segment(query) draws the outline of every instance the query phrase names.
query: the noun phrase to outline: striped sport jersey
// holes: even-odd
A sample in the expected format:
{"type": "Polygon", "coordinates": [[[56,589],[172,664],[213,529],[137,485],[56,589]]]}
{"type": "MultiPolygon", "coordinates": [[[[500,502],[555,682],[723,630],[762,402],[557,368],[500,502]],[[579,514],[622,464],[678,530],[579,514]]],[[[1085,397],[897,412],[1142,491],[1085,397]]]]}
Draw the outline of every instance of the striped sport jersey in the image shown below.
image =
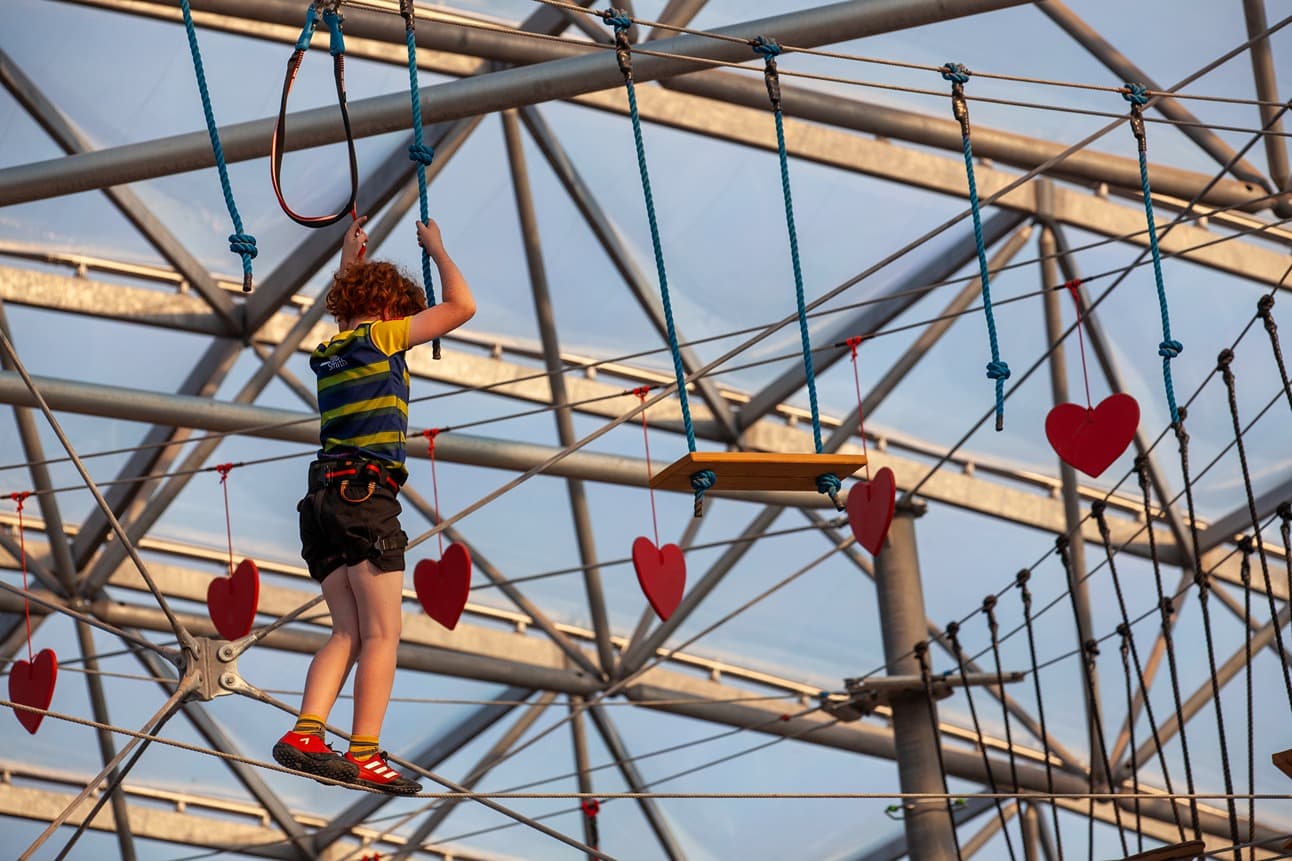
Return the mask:
{"type": "Polygon", "coordinates": [[[410,382],[405,355],[408,345],[409,317],[397,320],[363,323],[351,330],[340,333],[314,350],[309,362],[317,377],[317,388],[321,422],[320,433],[321,455],[331,457],[361,457],[383,463],[401,485],[408,475],[405,465],[410,382]]]}

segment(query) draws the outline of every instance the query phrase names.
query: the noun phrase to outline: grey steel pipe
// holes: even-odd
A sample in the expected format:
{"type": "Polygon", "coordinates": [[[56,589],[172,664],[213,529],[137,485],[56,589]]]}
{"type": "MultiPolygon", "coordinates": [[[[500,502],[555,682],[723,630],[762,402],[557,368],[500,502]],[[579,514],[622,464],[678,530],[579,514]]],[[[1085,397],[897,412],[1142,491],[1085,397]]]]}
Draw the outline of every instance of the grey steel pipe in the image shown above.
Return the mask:
{"type": "MultiPolygon", "coordinates": [[[[0,206],[53,197],[208,167],[215,164],[207,132],[201,131],[0,170],[0,206]]],[[[622,77],[613,54],[600,51],[422,88],[423,121],[428,124],[483,114],[622,86],[622,77]]],[[[960,0],[952,5],[942,0],[852,0],[720,28],[713,32],[746,40],[766,33],[802,47],[833,43],[1023,4],[1029,0],[960,0]]],[[[407,93],[394,93],[349,103],[352,131],[358,138],[407,129],[412,121],[407,93]]],[[[275,119],[265,118],[219,129],[226,162],[234,162],[267,156],[275,119]]],[[[288,149],[304,149],[342,140],[334,106],[292,114],[288,149]]],[[[651,43],[655,51],[725,61],[745,61],[751,57],[747,44],[684,35],[651,43]]],[[[634,58],[634,80],[642,82],[708,68],[703,62],[645,55],[634,58]]],[[[453,27],[446,23],[430,30],[453,27]]]]}
{"type": "MultiPolygon", "coordinates": [[[[1279,102],[1277,80],[1269,38],[1253,43],[1249,52],[1252,64],[1257,96],[1261,101],[1279,102]]],[[[1292,191],[1292,187],[1289,183],[1289,165],[1286,141],[1278,136],[1269,134],[1265,139],[1270,175],[1277,188],[1286,191],[1292,191]]],[[[1243,4],[1248,36],[1253,38],[1267,30],[1268,26],[1263,0],[1243,0],[1243,4]]],[[[1260,105],[1261,125],[1275,132],[1283,132],[1282,120],[1278,118],[1279,108],[1274,105],[1260,105]]],[[[1289,206],[1286,197],[1283,205],[1289,206]]]]}

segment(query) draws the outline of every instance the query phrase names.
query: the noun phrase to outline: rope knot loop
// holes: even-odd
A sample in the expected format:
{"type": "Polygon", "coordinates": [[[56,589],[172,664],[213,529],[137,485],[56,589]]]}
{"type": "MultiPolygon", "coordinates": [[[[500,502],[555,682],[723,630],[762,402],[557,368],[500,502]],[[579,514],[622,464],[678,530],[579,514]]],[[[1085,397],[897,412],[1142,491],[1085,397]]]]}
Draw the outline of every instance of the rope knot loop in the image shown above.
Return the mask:
{"type": "Polygon", "coordinates": [[[1285,522],[1292,521],[1292,502],[1284,501],[1278,505],[1276,511],[1278,516],[1285,522]]]}
{"type": "Polygon", "coordinates": [[[220,475],[220,480],[223,485],[227,479],[229,474],[234,467],[234,463],[230,462],[228,463],[219,464],[214,466],[215,471],[220,475]]]}
{"type": "Polygon", "coordinates": [[[605,24],[614,28],[617,63],[626,82],[631,84],[632,78],[632,63],[631,46],[628,40],[627,32],[632,27],[632,19],[625,10],[612,7],[599,13],[605,24]]]}
{"type": "Polygon", "coordinates": [[[690,476],[690,483],[694,493],[694,517],[702,516],[703,497],[705,492],[715,486],[717,482],[717,477],[713,470],[699,470],[690,476]]]}
{"type": "Polygon", "coordinates": [[[1123,639],[1123,648],[1125,648],[1125,641],[1130,637],[1131,629],[1128,624],[1123,622],[1117,626],[1116,631],[1123,639]]]}
{"type": "Polygon", "coordinates": [[[435,440],[442,429],[438,428],[430,428],[422,431],[423,438],[427,439],[429,451],[433,454],[435,445],[435,440]]]}
{"type": "Polygon", "coordinates": [[[635,387],[630,392],[641,400],[645,399],[652,387],[648,385],[646,385],[635,387]]]}
{"type": "Polygon", "coordinates": [[[983,600],[981,605],[983,610],[990,613],[994,610],[997,604],[997,597],[993,594],[988,594],[983,600]]]}
{"type": "Polygon", "coordinates": [[[1158,354],[1165,359],[1169,360],[1177,357],[1183,350],[1183,346],[1180,341],[1172,339],[1166,339],[1159,343],[1158,354]]]}
{"type": "Polygon", "coordinates": [[[972,73],[963,64],[952,62],[948,62],[940,68],[940,72],[943,79],[955,85],[962,85],[968,82],[972,73]]]}
{"type": "Polygon", "coordinates": [[[258,255],[258,251],[256,239],[253,235],[245,233],[233,233],[228,238],[230,251],[250,259],[254,259],[258,255]]]}
{"type": "Polygon", "coordinates": [[[1102,499],[1100,500],[1095,500],[1091,505],[1091,514],[1098,519],[1103,518],[1108,504],[1102,499]]]}
{"type": "Polygon", "coordinates": [[[1258,316],[1268,319],[1270,317],[1271,311],[1275,303],[1274,297],[1267,294],[1261,296],[1257,304],[1258,311],[1257,312],[1258,316]]]}
{"type": "Polygon", "coordinates": [[[1250,555],[1254,552],[1255,548],[1254,542],[1252,537],[1248,535],[1243,535],[1237,540],[1236,545],[1240,552],[1246,556],[1250,555]]]}
{"type": "Polygon", "coordinates": [[[1138,108],[1143,106],[1148,103],[1149,98],[1146,86],[1140,83],[1130,83],[1128,82],[1121,91],[1122,97],[1133,106],[1138,108]]]}
{"type": "Polygon", "coordinates": [[[921,658],[928,653],[929,645],[927,641],[921,640],[914,644],[913,649],[913,653],[917,658],[921,658]]]}
{"type": "Polygon", "coordinates": [[[1171,598],[1164,596],[1161,600],[1159,606],[1165,619],[1169,618],[1174,614],[1175,610],[1174,604],[1171,598]]]}
{"type": "Polygon", "coordinates": [[[771,60],[783,53],[783,47],[772,37],[759,36],[751,40],[750,44],[753,51],[768,60],[771,60]]]}
{"type": "Polygon", "coordinates": [[[1011,372],[1007,362],[1000,360],[996,360],[987,363],[986,368],[986,375],[989,379],[996,380],[1006,380],[1010,378],[1011,372]]]}
{"type": "Polygon", "coordinates": [[[837,495],[841,489],[842,485],[841,481],[838,476],[832,473],[826,473],[816,477],[816,488],[819,493],[827,495],[835,506],[837,510],[843,510],[843,508],[839,503],[837,495]]]}
{"type": "Polygon", "coordinates": [[[775,58],[782,53],[783,49],[777,41],[770,37],[759,36],[750,42],[753,51],[763,57],[765,61],[764,78],[767,91],[774,110],[780,111],[781,93],[779,75],[775,58]]]}
{"type": "Polygon", "coordinates": [[[1056,550],[1061,553],[1066,552],[1070,543],[1070,539],[1065,535],[1056,536],[1055,542],[1056,550]]]}
{"type": "Polygon", "coordinates": [[[1064,288],[1071,292],[1075,293],[1083,284],[1083,280],[1080,278],[1074,278],[1065,282],[1064,288]]]}
{"type": "Polygon", "coordinates": [[[1083,649],[1088,657],[1088,658],[1092,660],[1100,654],[1100,651],[1098,643],[1095,639],[1087,639],[1083,645],[1083,649]]]}
{"type": "Polygon", "coordinates": [[[580,805],[583,813],[590,818],[596,817],[600,811],[600,802],[596,799],[583,799],[580,805]]]}
{"type": "Polygon", "coordinates": [[[1016,586],[1021,588],[1027,584],[1030,580],[1032,573],[1028,568],[1021,569],[1016,575],[1015,580],[1016,586]]]}
{"type": "Polygon", "coordinates": [[[952,621],[945,626],[946,635],[954,641],[958,636],[960,625],[958,621],[952,621]]]}
{"type": "Polygon", "coordinates": [[[23,509],[24,503],[26,499],[33,495],[33,491],[23,491],[11,493],[7,496],[16,503],[17,509],[20,513],[23,509]]]}
{"type": "Polygon", "coordinates": [[[863,336],[858,335],[847,338],[844,343],[850,348],[852,358],[855,359],[857,355],[858,349],[863,340],[863,336]]]}
{"type": "Polygon", "coordinates": [[[630,15],[626,10],[614,7],[610,7],[599,13],[606,25],[614,28],[616,32],[624,32],[631,28],[633,21],[630,15]]]}
{"type": "Polygon", "coordinates": [[[408,147],[409,159],[424,166],[430,166],[433,162],[435,154],[435,150],[432,146],[425,144],[413,144],[408,147]]]}

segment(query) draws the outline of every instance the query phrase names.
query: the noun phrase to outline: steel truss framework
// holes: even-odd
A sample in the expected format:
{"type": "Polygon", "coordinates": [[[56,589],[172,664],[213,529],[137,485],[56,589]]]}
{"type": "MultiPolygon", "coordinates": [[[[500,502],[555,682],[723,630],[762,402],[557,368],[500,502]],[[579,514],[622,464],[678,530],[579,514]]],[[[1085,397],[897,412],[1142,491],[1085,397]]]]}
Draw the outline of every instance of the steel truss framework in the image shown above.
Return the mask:
{"type": "MultiPolygon", "coordinates": [[[[125,184],[212,165],[204,132],[97,151],[0,47],[0,80],[68,157],[0,169],[0,206],[100,188],[170,265],[159,269],[15,246],[0,247],[0,303],[76,314],[211,336],[210,347],[176,393],[37,377],[33,386],[53,411],[148,423],[147,444],[120,469],[121,479],[209,466],[216,440],[166,447],[205,432],[231,432],[310,445],[313,393],[285,368],[286,359],[320,341],[322,308],[296,294],[336,255],[336,236],[320,233],[294,252],[246,298],[199,263],[125,184]],[[263,362],[232,402],[210,400],[239,354],[249,349],[263,362]],[[305,403],[297,412],[255,405],[273,379],[283,380],[305,403]],[[155,286],[129,287],[102,279],[123,275],[155,286]]],[[[632,791],[650,794],[602,696],[611,691],[640,706],[869,757],[898,759],[907,780],[902,734],[918,721],[910,701],[878,706],[866,720],[844,723],[815,707],[816,686],[665,647],[670,638],[785,509],[799,509],[842,559],[872,579],[877,573],[812,494],[736,494],[766,506],[721,558],[698,577],[670,622],[616,631],[607,618],[584,481],[643,486],[646,465],[638,459],[574,451],[545,471],[566,480],[592,625],[586,630],[553,621],[515,585],[503,586],[515,612],[471,605],[465,625],[449,635],[418,614],[406,614],[401,668],[504,684],[507,691],[409,758],[430,770],[500,721],[511,728],[460,782],[472,787],[513,749],[557,695],[571,698],[575,764],[582,792],[595,789],[583,735],[588,717],[632,791]],[[786,715],[784,700],[739,701],[753,692],[801,698],[803,711],[786,715]]],[[[525,472],[577,443],[570,414],[613,421],[623,409],[607,398],[628,386],[669,381],[622,362],[583,376],[559,373],[585,360],[564,351],[552,315],[521,140],[532,140],[656,329],[665,327],[654,284],[544,118],[543,103],[557,100],[624,115],[614,56],[587,44],[607,37],[576,12],[538,5],[519,29],[560,38],[541,41],[439,6],[417,32],[422,67],[459,78],[423,89],[425,118],[438,154],[432,181],[487,113],[501,112],[535,300],[541,348],[459,335],[442,361],[411,360],[415,376],[452,386],[487,387],[502,398],[557,408],[560,448],[456,432],[439,441],[435,454],[443,460],[525,472]],[[535,376],[537,358],[552,376],[535,376]]],[[[220,555],[148,536],[188,481],[175,476],[165,482],[116,484],[105,495],[131,541],[114,540],[111,519],[98,511],[79,524],[64,521],[54,495],[38,496],[40,515],[26,517],[22,552],[34,581],[34,624],[53,612],[78,611],[122,631],[172,632],[175,620],[199,639],[215,635],[207,619],[158,607],[128,552],[130,543],[170,561],[147,566],[157,587],[168,599],[202,601],[220,555]]],[[[1082,544],[1101,540],[1096,523],[1080,514],[1094,500],[1107,500],[1113,546],[1193,574],[1186,512],[1167,492],[1156,454],[1147,458],[1158,514],[1146,541],[1138,494],[1083,486],[1069,467],[1045,476],[891,435],[879,441],[902,494],[1058,535],[1074,534],[1074,569],[1088,571],[1082,544]],[[945,457],[946,467],[929,475],[929,458],[945,457]]],[[[433,846],[451,803],[425,817],[411,838],[366,825],[382,802],[365,796],[331,819],[289,809],[252,766],[230,759],[229,768],[254,805],[152,791],[126,781],[91,828],[115,832],[122,857],[134,857],[134,837],[276,858],[340,858],[365,849],[484,861],[490,853],[433,846]]],[[[1082,150],[1051,164],[1062,147],[1011,132],[975,129],[979,192],[994,205],[984,231],[996,266],[1004,267],[1036,232],[1067,278],[1077,277],[1065,226],[1144,247],[1135,162],[1082,150]],[[1028,182],[1005,192],[1021,171],[1034,172],[1028,182]]],[[[1199,124],[1186,132],[1219,166],[1219,177],[1154,164],[1158,207],[1186,219],[1161,240],[1163,253],[1270,288],[1286,287],[1288,172],[1284,138],[1264,138],[1265,172],[1199,124]]],[[[956,123],[800,87],[786,86],[787,138],[791,157],[957,197],[964,193],[956,123]]],[[[1046,758],[1035,717],[1000,685],[981,692],[1004,702],[1017,723],[1013,738],[985,737],[945,719],[936,726],[942,769],[971,786],[1032,795],[960,843],[965,858],[1017,815],[1028,858],[1057,857],[1048,823],[1046,758]]],[[[640,56],[636,68],[644,120],[743,146],[768,148],[761,82],[675,57],[640,56]]],[[[697,379],[696,434],[714,443],[760,450],[805,450],[804,411],[787,403],[806,384],[801,371],[786,371],[752,394],[697,379]]],[[[725,29],[732,34],[771,32],[802,48],[1019,5],[1023,0],[975,0],[949,6],[932,0],[855,0],[725,29]]],[[[1292,479],[1200,529],[1201,564],[1219,583],[1251,589],[1264,607],[1266,583],[1282,610],[1274,624],[1259,624],[1223,584],[1214,593],[1226,610],[1255,630],[1254,649],[1276,649],[1271,633],[1288,622],[1288,574],[1272,555],[1269,580],[1251,579],[1234,552],[1236,539],[1292,496],[1292,479]]],[[[951,278],[975,258],[972,240],[942,238],[886,300],[834,318],[821,342],[880,329],[914,303],[913,288],[951,278]]],[[[288,0],[195,0],[200,28],[283,42],[294,39],[302,4],[288,0]]],[[[77,826],[87,814],[67,789],[17,765],[0,786],[0,815],[77,826]]],[[[365,179],[358,208],[374,213],[373,242],[378,244],[415,203],[411,167],[399,149],[365,179]]],[[[0,402],[11,405],[35,490],[49,489],[36,395],[5,356],[0,402]]],[[[1067,801],[1063,809],[1108,823],[1133,814],[1145,837],[1175,843],[1175,810],[1167,800],[1067,801]]],[[[388,14],[357,5],[346,10],[349,53],[381,62],[404,63],[404,50],[388,14]]],[[[1048,0],[1041,10],[1122,79],[1151,81],[1063,4],[1048,0]]],[[[634,27],[633,38],[672,55],[744,62],[741,45],[634,27]]],[[[1089,758],[1050,738],[1054,792],[1077,794],[1108,785],[1089,758]]],[[[350,108],[359,137],[388,132],[408,124],[405,93],[356,100],[350,108]]],[[[930,326],[863,402],[874,411],[948,328],[949,321],[930,326]]],[[[856,858],[946,857],[910,821],[905,834],[858,851],[856,858]]],[[[229,126],[221,132],[229,161],[263,158],[269,119],[229,126]]],[[[280,626],[256,646],[310,655],[326,636],[316,620],[280,626]]],[[[658,844],[651,855],[683,860],[689,854],[659,802],[636,800],[658,844]]],[[[9,661],[23,644],[23,598],[0,592],[0,638],[9,661]]],[[[323,110],[293,114],[293,147],[313,147],[336,141],[323,110]]],[[[127,15],[178,20],[171,0],[69,0],[127,15]]],[[[214,751],[237,756],[237,746],[197,701],[180,710],[214,751]]],[[[1204,802],[1198,824],[1212,852],[1233,841],[1224,802],[1204,802]]],[[[316,594],[314,589],[270,586],[261,595],[262,614],[288,615],[316,594]]],[[[1269,43],[1257,40],[1251,51],[1256,94],[1278,103],[1269,43]]],[[[1110,388],[1122,389],[1111,346],[1093,317],[1086,331],[1110,388]]],[[[858,449],[854,415],[824,417],[831,449],[858,449]]],[[[659,20],[683,27],[704,7],[704,0],[668,0],[659,20]]],[[[14,570],[20,553],[16,519],[5,514],[0,563],[14,570]]],[[[921,634],[945,646],[945,633],[910,602],[901,607],[921,634]]],[[[99,732],[107,780],[128,739],[99,732]]],[[[93,720],[111,725],[109,697],[90,674],[93,720]]],[[[649,413],[655,428],[677,431],[680,417],[665,401],[649,413]]],[[[1261,0],[1243,0],[1252,37],[1268,28],[1261,0]]],[[[1177,122],[1195,120],[1181,101],[1164,97],[1155,108],[1177,122]]],[[[1114,742],[1114,765],[1133,750],[1130,714],[1114,742]]],[[[1053,353],[1055,402],[1067,400],[1062,348],[1053,353]]],[[[954,814],[962,827],[996,808],[978,799],[954,814]]],[[[900,576],[906,558],[883,551],[878,575],[900,576]]],[[[962,313],[980,288],[970,281],[945,313],[962,313]]],[[[149,675],[167,677],[171,665],[147,653],[139,657],[149,675]]],[[[1078,587],[1078,628],[1092,633],[1087,595],[1078,587]]],[[[1217,676],[1222,685],[1239,676],[1242,648],[1217,676]]],[[[1184,705],[1186,720],[1202,709],[1210,692],[1201,690],[1184,705]]],[[[1280,836],[1258,817],[1249,831],[1259,841],[1280,836]]],[[[406,502],[437,522],[433,508],[410,489],[406,502]]],[[[477,569],[496,582],[506,578],[478,554],[477,569]]],[[[1280,115],[1267,105],[1261,122],[1281,133],[1280,115]]],[[[95,667],[92,639],[81,625],[87,668],[95,667]]],[[[1150,681],[1164,653],[1160,638],[1150,654],[1150,681]]],[[[267,564],[266,571],[301,578],[300,568],[267,564]]],[[[698,356],[684,351],[688,374],[702,367],[698,356]]],[[[427,458],[427,444],[412,442],[410,457],[427,458]]],[[[1119,772],[1112,783],[1127,791],[1133,775],[1119,772]]],[[[595,842],[587,816],[577,841],[595,842]]],[[[1153,441],[1141,431],[1136,444],[1147,454],[1153,441]]],[[[1140,764],[1154,753],[1141,738],[1140,764]]],[[[1061,282],[1052,265],[1045,286],[1061,282]]]]}

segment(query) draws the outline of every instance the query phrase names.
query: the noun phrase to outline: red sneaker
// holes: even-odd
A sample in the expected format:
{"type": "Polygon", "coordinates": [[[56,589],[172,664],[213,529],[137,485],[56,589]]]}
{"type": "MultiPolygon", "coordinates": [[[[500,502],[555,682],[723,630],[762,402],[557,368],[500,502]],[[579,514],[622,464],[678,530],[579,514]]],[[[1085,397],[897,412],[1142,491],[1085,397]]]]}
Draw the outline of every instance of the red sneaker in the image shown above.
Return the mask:
{"type": "Polygon", "coordinates": [[[288,768],[342,782],[354,781],[358,770],[356,764],[346,760],[316,735],[289,731],[273,747],[272,754],[275,761],[288,768]]]}
{"type": "Polygon", "coordinates": [[[386,752],[382,751],[363,761],[355,760],[349,752],[344,755],[343,761],[357,769],[357,775],[349,779],[351,783],[380,790],[388,793],[413,794],[421,790],[421,784],[408,779],[392,768],[385,762],[386,752]]]}

